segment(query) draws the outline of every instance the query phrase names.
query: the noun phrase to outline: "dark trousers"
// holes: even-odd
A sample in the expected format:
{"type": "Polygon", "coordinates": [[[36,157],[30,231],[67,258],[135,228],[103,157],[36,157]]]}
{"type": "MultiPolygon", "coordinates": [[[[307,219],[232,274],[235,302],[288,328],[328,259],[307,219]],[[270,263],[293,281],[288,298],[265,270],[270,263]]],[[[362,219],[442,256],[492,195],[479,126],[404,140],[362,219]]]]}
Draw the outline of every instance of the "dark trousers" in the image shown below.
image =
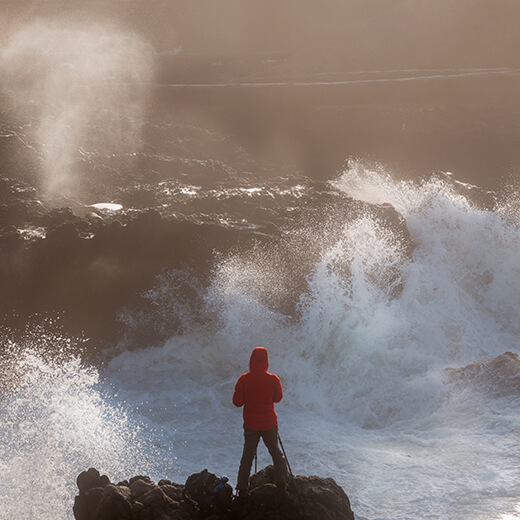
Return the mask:
{"type": "Polygon", "coordinates": [[[244,447],[239,469],[236,488],[240,491],[248,490],[249,486],[249,479],[252,463],[261,437],[272,458],[275,470],[276,484],[282,484],[288,481],[287,463],[278,445],[278,431],[277,427],[271,430],[259,431],[249,429],[244,426],[244,447]]]}

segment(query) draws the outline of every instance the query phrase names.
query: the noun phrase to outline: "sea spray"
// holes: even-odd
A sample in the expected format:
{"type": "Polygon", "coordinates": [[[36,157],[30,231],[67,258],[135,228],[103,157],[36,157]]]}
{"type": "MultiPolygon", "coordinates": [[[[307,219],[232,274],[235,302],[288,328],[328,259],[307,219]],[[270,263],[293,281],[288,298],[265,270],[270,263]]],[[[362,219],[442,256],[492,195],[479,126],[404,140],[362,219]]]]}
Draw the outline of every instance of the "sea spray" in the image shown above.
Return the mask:
{"type": "MultiPolygon", "coordinates": [[[[517,472],[509,460],[519,460],[513,433],[518,427],[518,401],[509,391],[498,399],[493,393],[472,391],[472,384],[494,387],[495,372],[480,373],[480,380],[459,379],[449,371],[510,350],[517,351],[518,337],[516,298],[518,228],[497,212],[482,207],[469,196],[467,189],[441,176],[417,183],[392,180],[388,173],[358,170],[357,197],[363,198],[363,182],[378,205],[391,202],[402,216],[414,246],[410,248],[401,229],[394,227],[367,203],[366,215],[348,219],[333,233],[315,234],[318,259],[310,270],[294,316],[288,316],[263,303],[270,279],[269,255],[259,261],[260,249],[249,260],[242,250],[235,259],[221,260],[214,271],[213,282],[199,293],[202,302],[196,324],[169,339],[163,346],[124,353],[112,360],[105,373],[143,420],[160,426],[163,438],[157,443],[176,457],[169,469],[173,475],[188,476],[190,465],[202,465],[209,457],[216,470],[234,475],[240,455],[241,413],[230,404],[235,379],[245,370],[252,347],[262,345],[269,349],[272,370],[281,375],[286,397],[277,407],[282,437],[297,472],[331,474],[345,487],[360,518],[474,518],[477,508],[487,520],[498,511],[514,511],[517,472]]],[[[353,196],[347,189],[349,171],[335,181],[339,196],[353,196]]],[[[260,450],[261,464],[270,462],[267,455],[260,450]]],[[[169,291],[165,289],[160,300],[164,305],[169,291]]],[[[176,308],[168,304],[163,307],[167,314],[176,308]]]]}
{"type": "MultiPolygon", "coordinates": [[[[137,472],[181,482],[203,467],[230,476],[233,485],[242,446],[241,412],[231,404],[234,382],[247,367],[251,349],[259,344],[269,348],[271,369],[282,377],[285,399],[277,406],[281,434],[294,472],[334,477],[350,495],[357,518],[475,519],[477,510],[483,520],[514,512],[517,500],[518,462],[518,400],[510,390],[498,398],[491,392],[474,392],[474,384],[486,388],[489,377],[485,371],[472,380],[470,369],[457,379],[447,368],[457,369],[510,350],[518,353],[516,292],[518,228],[499,213],[480,206],[448,178],[436,177],[424,182],[404,183],[359,170],[358,197],[362,198],[364,182],[370,182],[370,191],[385,186],[377,196],[377,205],[390,202],[398,210],[408,231],[406,237],[399,221],[388,221],[365,200],[366,213],[348,213],[333,233],[313,227],[315,261],[309,270],[294,315],[288,315],[265,303],[270,283],[283,283],[283,277],[271,277],[270,248],[256,250],[249,258],[243,249],[217,261],[210,279],[203,284],[188,271],[164,274],[144,299],[162,335],[172,321],[172,336],[160,345],[152,338],[115,356],[105,367],[94,370],[78,362],[43,363],[45,377],[36,376],[39,361],[23,362],[37,386],[18,386],[10,396],[24,404],[27,394],[44,411],[38,415],[31,407],[29,420],[45,428],[51,422],[71,425],[53,395],[65,395],[76,408],[75,395],[84,395],[85,416],[93,415],[100,446],[72,428],[50,429],[66,453],[74,453],[73,465],[58,455],[54,471],[66,476],[53,492],[65,503],[75,492],[73,474],[104,459],[102,470],[123,477],[137,472]],[[79,441],[71,449],[62,429],[79,441]],[[182,299],[190,290],[197,305],[182,299]]],[[[31,445],[47,444],[38,438],[19,447],[13,435],[11,444],[21,461],[36,459],[31,445]]],[[[353,195],[339,186],[348,179],[348,172],[336,179],[338,201],[353,195]]],[[[24,424],[25,416],[7,411],[6,424],[24,424]]],[[[141,317],[150,322],[146,307],[132,316],[137,329],[141,317]]],[[[303,220],[282,231],[298,237],[303,220]]],[[[2,467],[15,467],[8,452],[2,452],[2,467]]],[[[259,466],[269,463],[269,455],[259,449],[259,466]]],[[[285,245],[292,248],[297,242],[287,239],[285,245]]],[[[27,492],[20,484],[16,496],[27,492]]]]}
{"type": "Polygon", "coordinates": [[[12,112],[21,123],[24,134],[19,136],[27,145],[36,150],[41,161],[41,185],[46,195],[53,197],[80,197],[96,184],[92,178],[101,175],[107,178],[115,173],[104,166],[100,171],[96,157],[118,157],[117,170],[122,171],[140,148],[140,134],[147,102],[147,85],[153,77],[154,59],[151,47],[136,34],[128,33],[109,23],[74,23],[56,20],[42,20],[21,27],[18,32],[12,34],[7,45],[0,53],[1,84],[12,100],[12,112]],[[138,85],[122,91],[120,83],[138,85]]]}
{"type": "Polygon", "coordinates": [[[3,382],[11,382],[3,392],[0,409],[0,434],[2,438],[0,453],[2,510],[0,518],[38,518],[43,520],[71,518],[75,481],[78,473],[88,467],[97,466],[119,479],[148,465],[145,459],[154,451],[146,446],[149,440],[141,435],[141,425],[130,418],[113,390],[101,381],[98,370],[83,363],[78,354],[76,344],[61,336],[47,332],[38,338],[33,345],[10,342],[3,351],[4,357],[10,356],[9,362],[5,358],[2,367],[3,382]]]}
{"type": "MultiPolygon", "coordinates": [[[[426,288],[431,295],[436,296],[443,290],[447,300],[458,299],[461,313],[465,306],[476,305],[490,318],[497,321],[503,331],[519,334],[517,314],[520,293],[520,248],[518,240],[520,231],[515,221],[510,219],[506,204],[500,204],[491,210],[481,206],[478,187],[468,190],[468,185],[450,179],[436,176],[420,183],[404,182],[394,182],[387,172],[377,172],[361,168],[358,163],[348,170],[334,183],[337,188],[354,197],[365,198],[363,185],[372,198],[376,192],[380,200],[392,204],[406,219],[406,225],[412,239],[416,246],[406,286],[413,289],[415,283],[432,284],[426,288]],[[422,280],[411,276],[417,273],[414,264],[423,265],[422,280]],[[354,181],[356,191],[350,190],[354,181]]],[[[487,329],[489,324],[485,320],[479,325],[478,320],[470,326],[487,329]]]]}
{"type": "MultiPolygon", "coordinates": [[[[494,356],[514,347],[518,320],[512,319],[519,291],[515,291],[518,267],[516,248],[518,230],[493,212],[480,209],[449,182],[436,178],[421,184],[394,182],[387,172],[380,174],[364,170],[355,172],[358,193],[362,192],[364,182],[377,202],[393,202],[403,215],[414,246],[410,252],[401,233],[369,210],[364,217],[345,222],[331,240],[331,233],[315,237],[316,244],[324,239],[321,256],[307,276],[307,286],[302,294],[294,317],[285,316],[263,303],[267,287],[284,282],[278,277],[273,278],[268,256],[260,261],[258,250],[249,259],[242,253],[219,263],[195,321],[205,325],[185,328],[181,339],[173,335],[166,347],[184,370],[202,372],[212,381],[229,377],[247,364],[249,350],[256,345],[266,345],[279,359],[291,399],[312,410],[366,428],[381,428],[403,420],[417,419],[435,412],[445,395],[442,371],[445,367],[464,365],[486,355],[494,356]],[[495,295],[512,293],[508,302],[495,295]]],[[[348,183],[353,173],[348,171],[334,183],[342,191],[348,183]]],[[[173,323],[178,317],[177,310],[163,301],[162,306],[173,323]]],[[[173,285],[171,296],[176,298],[173,285]]]]}

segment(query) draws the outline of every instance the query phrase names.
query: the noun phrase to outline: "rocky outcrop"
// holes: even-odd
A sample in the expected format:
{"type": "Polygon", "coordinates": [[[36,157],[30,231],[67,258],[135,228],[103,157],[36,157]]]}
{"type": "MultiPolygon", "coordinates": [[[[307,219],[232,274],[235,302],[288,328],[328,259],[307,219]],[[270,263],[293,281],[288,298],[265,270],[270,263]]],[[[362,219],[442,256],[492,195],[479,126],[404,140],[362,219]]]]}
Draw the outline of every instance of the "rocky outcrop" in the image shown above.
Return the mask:
{"type": "Polygon", "coordinates": [[[233,497],[233,490],[226,480],[204,470],[189,477],[184,485],[176,484],[164,479],[155,484],[148,476],[136,476],[131,479],[114,485],[108,478],[92,468],[80,474],[77,480],[79,495],[75,497],[74,512],[76,520],[302,520],[355,520],[348,497],[332,478],[297,476],[283,489],[274,485],[274,469],[269,466],[251,477],[251,489],[248,496],[233,497]]]}
{"type": "Polygon", "coordinates": [[[215,251],[223,251],[235,246],[243,237],[240,232],[216,225],[193,222],[180,218],[164,217],[154,209],[111,216],[91,212],[80,218],[68,208],[50,210],[34,219],[30,227],[17,221],[0,228],[0,313],[5,315],[14,314],[20,316],[23,325],[26,316],[46,312],[61,315],[61,323],[72,335],[81,335],[85,330],[90,337],[107,337],[118,332],[117,314],[122,308],[135,302],[143,291],[151,286],[157,276],[166,270],[181,269],[187,265],[200,276],[210,271],[215,251]]]}
{"type": "Polygon", "coordinates": [[[492,398],[509,397],[514,397],[516,398],[520,396],[520,359],[517,353],[506,352],[496,357],[479,359],[475,362],[459,368],[448,368],[444,371],[448,381],[459,394],[469,388],[473,395],[478,394],[482,396],[488,396],[492,398]]]}

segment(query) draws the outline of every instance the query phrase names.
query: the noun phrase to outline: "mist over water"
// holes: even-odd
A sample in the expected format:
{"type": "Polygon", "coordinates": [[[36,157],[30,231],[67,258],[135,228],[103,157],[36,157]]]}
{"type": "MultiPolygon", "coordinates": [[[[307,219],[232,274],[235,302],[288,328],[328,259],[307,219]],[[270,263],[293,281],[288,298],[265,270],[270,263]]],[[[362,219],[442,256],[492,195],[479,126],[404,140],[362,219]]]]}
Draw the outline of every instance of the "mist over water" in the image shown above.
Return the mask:
{"type": "MultiPolygon", "coordinates": [[[[25,337],[1,330],[0,379],[0,519],[71,519],[77,474],[93,465],[116,482],[140,473],[181,482],[203,468],[235,479],[242,447],[241,412],[230,403],[235,381],[247,368],[250,352],[257,344],[269,348],[271,369],[283,379],[285,398],[277,407],[281,434],[294,473],[331,476],[346,490],[358,519],[403,519],[509,520],[520,517],[519,379],[520,237],[518,170],[518,8],[514,2],[382,1],[260,3],[254,6],[240,2],[3,2],[0,20],[0,115],[0,214],[2,218],[32,190],[39,205],[99,211],[96,226],[76,238],[81,261],[96,234],[126,228],[121,242],[139,236],[131,218],[153,208],[157,226],[189,222],[207,235],[231,229],[240,239],[213,252],[207,265],[198,259],[199,245],[180,235],[163,249],[180,250],[178,266],[163,265],[149,286],[118,309],[122,333],[101,352],[86,352],[86,343],[53,326],[28,325],[25,337]]],[[[50,243],[40,217],[10,226],[23,235],[22,250],[50,243]]],[[[100,268],[111,284],[114,269],[130,269],[158,252],[136,245],[141,255],[116,264],[103,255],[85,269],[100,268]]],[[[259,468],[270,462],[268,454],[259,452],[259,468]]],[[[105,309],[99,296],[90,305],[105,309]]]]}
{"type": "Polygon", "coordinates": [[[124,92],[113,86],[114,82],[144,85],[150,83],[154,73],[154,57],[151,47],[137,35],[123,32],[115,26],[101,22],[86,25],[43,20],[26,26],[12,35],[0,55],[0,69],[2,73],[2,86],[11,99],[14,115],[27,122],[30,127],[24,136],[27,146],[35,148],[41,160],[41,188],[48,197],[79,197],[89,184],[89,170],[93,165],[89,158],[98,154],[120,156],[120,167],[124,169],[125,155],[127,162],[141,149],[141,129],[147,101],[146,87],[137,87],[124,92]]]}

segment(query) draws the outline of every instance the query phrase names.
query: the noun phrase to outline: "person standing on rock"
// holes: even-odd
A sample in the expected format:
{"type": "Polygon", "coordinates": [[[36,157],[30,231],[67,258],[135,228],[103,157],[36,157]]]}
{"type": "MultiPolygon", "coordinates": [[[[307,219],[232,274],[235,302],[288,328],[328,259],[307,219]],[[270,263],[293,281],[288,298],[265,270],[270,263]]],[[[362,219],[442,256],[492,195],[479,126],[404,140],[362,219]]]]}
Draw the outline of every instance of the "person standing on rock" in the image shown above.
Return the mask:
{"type": "Polygon", "coordinates": [[[277,375],[267,372],[268,366],[268,353],[265,347],[256,347],[251,354],[249,372],[242,374],[236,383],[233,398],[233,404],[238,407],[243,407],[244,446],[237,479],[237,488],[239,495],[248,494],[250,470],[261,437],[273,460],[277,485],[285,485],[288,480],[288,474],[286,461],[278,445],[278,422],[274,404],[280,402],[283,396],[281,381],[277,375]]]}

